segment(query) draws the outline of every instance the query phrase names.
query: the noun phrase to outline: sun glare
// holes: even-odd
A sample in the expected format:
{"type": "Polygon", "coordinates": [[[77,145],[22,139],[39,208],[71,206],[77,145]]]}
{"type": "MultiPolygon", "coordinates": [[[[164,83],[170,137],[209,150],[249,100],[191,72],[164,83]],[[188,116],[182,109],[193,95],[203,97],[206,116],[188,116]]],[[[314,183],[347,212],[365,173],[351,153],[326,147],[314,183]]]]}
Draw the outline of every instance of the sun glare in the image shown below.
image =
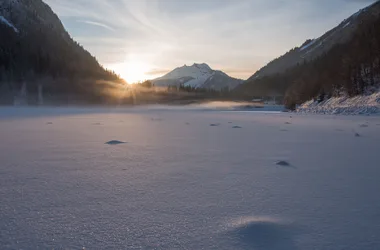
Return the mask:
{"type": "Polygon", "coordinates": [[[128,84],[132,84],[144,81],[150,79],[149,71],[150,71],[152,67],[148,64],[138,60],[129,60],[127,61],[119,64],[109,65],[109,68],[116,72],[118,74],[125,80],[126,80],[128,84]]]}
{"type": "Polygon", "coordinates": [[[141,81],[148,80],[148,73],[150,69],[149,65],[143,62],[139,61],[130,61],[123,63],[123,69],[120,70],[120,74],[122,78],[126,80],[129,84],[133,84],[141,81]]]}

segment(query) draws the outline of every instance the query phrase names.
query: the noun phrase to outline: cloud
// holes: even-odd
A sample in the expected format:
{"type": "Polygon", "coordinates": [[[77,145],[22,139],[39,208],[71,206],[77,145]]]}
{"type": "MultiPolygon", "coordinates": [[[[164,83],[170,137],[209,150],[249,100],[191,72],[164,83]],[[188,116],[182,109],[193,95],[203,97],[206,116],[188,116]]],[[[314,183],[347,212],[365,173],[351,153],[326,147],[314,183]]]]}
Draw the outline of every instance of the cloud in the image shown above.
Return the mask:
{"type": "Polygon", "coordinates": [[[346,2],[350,2],[365,3],[373,3],[379,0],[345,0],[346,2]]]}
{"type": "Polygon", "coordinates": [[[246,78],[268,62],[294,47],[303,43],[306,39],[318,37],[360,9],[370,4],[372,0],[313,0],[308,1],[294,0],[283,1],[241,0],[209,0],[205,1],[197,0],[192,1],[184,0],[114,0],[110,1],[102,0],[45,0],[59,16],[72,36],[99,59],[100,63],[108,65],[139,60],[152,66],[149,75],[157,75],[164,74],[179,66],[196,62],[204,62],[216,69],[220,69],[235,77],[246,78]],[[105,34],[94,29],[84,27],[75,23],[82,23],[110,31],[105,34]]]}
{"type": "Polygon", "coordinates": [[[174,69],[154,69],[152,70],[151,70],[145,73],[148,75],[156,76],[159,75],[164,75],[174,69]]]}
{"type": "Polygon", "coordinates": [[[79,22],[95,26],[104,28],[111,31],[115,32],[116,30],[113,28],[103,23],[93,21],[85,20],[79,20],[76,22],[79,22]]]}

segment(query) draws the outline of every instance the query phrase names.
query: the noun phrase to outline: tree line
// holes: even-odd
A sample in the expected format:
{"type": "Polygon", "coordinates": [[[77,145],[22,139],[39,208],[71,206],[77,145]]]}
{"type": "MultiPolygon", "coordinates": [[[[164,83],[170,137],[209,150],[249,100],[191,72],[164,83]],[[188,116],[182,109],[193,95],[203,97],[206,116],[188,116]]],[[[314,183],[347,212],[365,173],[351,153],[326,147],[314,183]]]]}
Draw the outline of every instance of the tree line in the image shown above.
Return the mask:
{"type": "Polygon", "coordinates": [[[45,92],[53,96],[72,95],[83,96],[83,98],[93,98],[98,99],[99,91],[98,86],[95,82],[101,80],[117,82],[122,82],[119,77],[113,72],[104,69],[92,55],[70,37],[64,29],[57,29],[58,24],[55,27],[46,25],[36,25],[35,20],[37,13],[28,13],[33,16],[36,15],[34,18],[24,20],[31,23],[22,24],[23,29],[18,32],[4,23],[0,23],[0,102],[8,105],[12,98],[21,87],[24,82],[27,82],[28,93],[34,93],[38,90],[37,85],[43,83],[45,92]]]}
{"type": "Polygon", "coordinates": [[[377,89],[380,83],[380,16],[364,15],[359,22],[358,26],[349,41],[343,44],[337,44],[330,50],[312,61],[304,61],[280,74],[276,74],[257,79],[243,85],[234,92],[234,95],[243,98],[248,98],[253,95],[267,95],[280,94],[284,96],[284,103],[289,108],[295,108],[295,106],[311,99],[319,99],[320,101],[333,96],[345,95],[352,96],[369,93],[377,89]]]}

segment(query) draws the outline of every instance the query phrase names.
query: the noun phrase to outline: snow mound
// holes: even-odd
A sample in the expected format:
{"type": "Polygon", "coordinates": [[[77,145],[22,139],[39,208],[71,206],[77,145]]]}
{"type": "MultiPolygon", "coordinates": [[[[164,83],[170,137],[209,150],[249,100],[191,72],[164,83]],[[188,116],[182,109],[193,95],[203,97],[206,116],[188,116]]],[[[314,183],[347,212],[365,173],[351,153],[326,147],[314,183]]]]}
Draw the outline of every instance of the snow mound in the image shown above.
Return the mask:
{"type": "Polygon", "coordinates": [[[275,219],[268,217],[244,217],[239,219],[232,224],[232,228],[229,232],[233,237],[238,239],[244,243],[248,249],[295,249],[295,245],[294,238],[298,231],[296,227],[287,222],[275,219]]]}
{"type": "Polygon", "coordinates": [[[277,164],[275,165],[282,166],[290,166],[290,164],[286,161],[279,161],[275,163],[277,164]]]}
{"type": "Polygon", "coordinates": [[[375,94],[358,96],[350,98],[346,97],[334,97],[319,103],[317,101],[311,100],[303,104],[297,108],[297,112],[302,113],[328,114],[358,115],[363,115],[380,114],[380,91],[373,93],[375,94]]]}
{"type": "Polygon", "coordinates": [[[115,145],[123,144],[127,143],[122,141],[116,140],[112,140],[107,142],[104,144],[113,145],[115,145]]]}
{"type": "Polygon", "coordinates": [[[16,33],[19,33],[19,30],[10,22],[5,18],[4,17],[0,15],[0,22],[1,22],[12,28],[16,33]]]}

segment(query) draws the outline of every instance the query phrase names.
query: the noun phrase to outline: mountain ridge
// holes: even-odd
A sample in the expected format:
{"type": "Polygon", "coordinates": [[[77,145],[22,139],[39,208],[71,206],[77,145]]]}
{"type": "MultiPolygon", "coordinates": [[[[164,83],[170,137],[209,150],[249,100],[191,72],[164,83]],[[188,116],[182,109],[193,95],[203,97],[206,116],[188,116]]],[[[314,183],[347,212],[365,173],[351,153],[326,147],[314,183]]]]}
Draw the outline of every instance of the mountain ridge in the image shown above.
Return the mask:
{"type": "Polygon", "coordinates": [[[237,97],[246,99],[261,96],[282,96],[287,107],[292,108],[312,99],[322,101],[326,98],[337,97],[344,95],[353,96],[371,93],[377,90],[380,83],[380,31],[380,0],[348,17],[336,27],[330,30],[320,37],[314,40],[308,40],[300,47],[296,47],[284,55],[276,59],[261,69],[233,92],[237,97]],[[301,54],[310,57],[299,60],[301,54]]]}
{"type": "Polygon", "coordinates": [[[251,81],[258,78],[283,72],[290,68],[306,61],[312,61],[328,51],[335,45],[345,43],[351,38],[353,33],[357,28],[360,21],[360,16],[369,10],[373,11],[375,5],[380,3],[379,2],[375,2],[356,12],[336,26],[317,38],[307,40],[300,46],[292,49],[283,55],[273,60],[253,74],[247,81],[251,81]]]}
{"type": "Polygon", "coordinates": [[[66,99],[70,96],[75,96],[79,99],[87,100],[102,99],[101,94],[102,90],[101,84],[97,84],[97,81],[109,81],[118,82],[122,81],[118,76],[102,67],[94,57],[78,43],[74,41],[64,27],[61,21],[49,6],[41,0],[1,0],[0,5],[0,31],[1,37],[8,37],[0,40],[0,83],[2,102],[9,104],[13,96],[17,95],[23,85],[27,84],[27,91],[34,96],[38,90],[38,84],[43,84],[44,92],[56,97],[66,99]]]}
{"type": "Polygon", "coordinates": [[[204,63],[195,63],[190,66],[185,65],[181,67],[178,67],[163,76],[156,78],[151,81],[157,86],[169,86],[176,85],[174,86],[182,85],[191,87],[196,88],[201,88],[219,90],[227,88],[229,89],[233,89],[243,82],[243,80],[237,79],[229,76],[225,73],[219,70],[213,70],[208,64],[204,63]]]}

